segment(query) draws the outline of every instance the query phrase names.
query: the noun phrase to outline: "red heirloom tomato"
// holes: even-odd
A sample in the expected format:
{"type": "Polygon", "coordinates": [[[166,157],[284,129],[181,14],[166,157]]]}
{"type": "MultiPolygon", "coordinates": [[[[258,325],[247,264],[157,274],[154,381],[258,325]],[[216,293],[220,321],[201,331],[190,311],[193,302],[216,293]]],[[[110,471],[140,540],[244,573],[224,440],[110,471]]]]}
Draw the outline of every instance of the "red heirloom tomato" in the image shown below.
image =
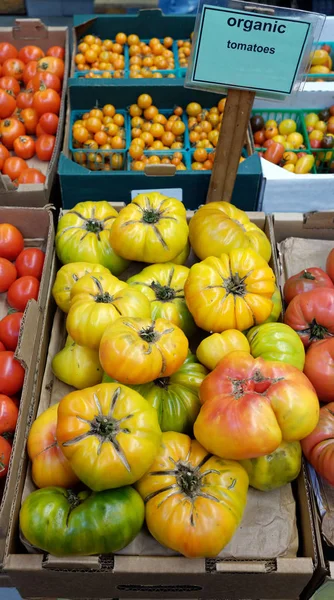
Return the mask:
{"type": "Polygon", "coordinates": [[[4,119],[10,116],[14,111],[16,107],[16,101],[13,92],[5,90],[1,88],[0,91],[0,119],[4,119]]]}
{"type": "Polygon", "coordinates": [[[330,252],[327,258],[326,267],[327,274],[328,274],[330,278],[334,283],[334,247],[330,252]]]}
{"type": "Polygon", "coordinates": [[[320,268],[313,267],[304,270],[289,278],[284,285],[284,298],[286,303],[289,304],[293,298],[299,294],[319,288],[334,288],[334,286],[329,276],[320,268]]]}
{"type": "Polygon", "coordinates": [[[306,354],[304,369],[304,373],[309,379],[313,385],[316,391],[320,401],[327,402],[334,401],[334,338],[330,338],[328,339],[322,340],[311,345],[306,354]]]}
{"type": "Polygon", "coordinates": [[[10,287],[7,294],[7,301],[9,305],[19,311],[24,311],[27,304],[30,299],[34,299],[37,300],[39,291],[39,282],[37,278],[32,276],[23,276],[16,280],[10,287]]]}
{"type": "Polygon", "coordinates": [[[203,381],[200,388],[200,399],[203,404],[194,426],[194,434],[197,440],[210,452],[224,458],[239,460],[263,456],[276,450],[282,441],[290,442],[300,440],[308,435],[316,426],[319,416],[319,402],[312,385],[300,370],[288,364],[276,361],[267,361],[261,358],[254,358],[246,352],[230,352],[203,381]]]}
{"type": "Polygon", "coordinates": [[[24,240],[22,235],[20,231],[14,226],[8,223],[0,223],[0,257],[4,257],[11,261],[16,259],[16,258],[23,249],[24,245],[24,240]]]}
{"type": "Polygon", "coordinates": [[[4,437],[0,436],[0,478],[4,478],[7,473],[9,465],[10,458],[12,447],[9,441],[7,441],[4,437]]]}
{"type": "Polygon", "coordinates": [[[16,280],[17,276],[17,271],[15,267],[8,259],[4,258],[0,258],[0,293],[7,291],[11,284],[16,280]]]}
{"type": "Polygon", "coordinates": [[[0,341],[5,345],[6,349],[14,351],[16,350],[19,334],[22,319],[23,315],[23,312],[12,312],[3,318],[0,322],[0,341]]]}
{"type": "Polygon", "coordinates": [[[15,58],[18,56],[18,52],[16,48],[11,44],[7,42],[4,42],[0,43],[0,64],[2,65],[7,59],[11,58],[15,58]]]}
{"type": "Polygon", "coordinates": [[[20,253],[16,260],[15,265],[19,277],[27,275],[31,275],[35,277],[40,280],[42,275],[43,267],[45,256],[44,252],[37,248],[27,248],[20,253]]]}
{"type": "Polygon", "coordinates": [[[18,184],[29,184],[44,183],[46,179],[45,175],[40,171],[37,169],[31,168],[27,168],[22,171],[18,179],[18,184]]]}
{"type": "Polygon", "coordinates": [[[320,288],[302,293],[294,297],[288,306],[284,318],[284,322],[297,332],[306,348],[313,342],[330,337],[334,335],[334,288],[320,288]]]}
{"type": "Polygon", "coordinates": [[[19,392],[22,388],[24,380],[24,370],[18,361],[14,357],[14,352],[10,351],[4,351],[0,353],[0,393],[10,396],[15,394],[19,392]]]}
{"type": "Polygon", "coordinates": [[[0,393],[0,435],[7,432],[14,433],[18,416],[18,409],[15,403],[9,396],[0,393]]]}
{"type": "Polygon", "coordinates": [[[312,433],[305,438],[301,443],[303,451],[307,459],[317,472],[332,485],[334,485],[334,403],[332,402],[321,408],[319,421],[312,433]]]}
{"type": "Polygon", "coordinates": [[[43,51],[40,47],[33,45],[27,45],[20,49],[20,50],[18,54],[18,58],[27,64],[31,61],[37,61],[44,57],[45,55],[43,51]]]}

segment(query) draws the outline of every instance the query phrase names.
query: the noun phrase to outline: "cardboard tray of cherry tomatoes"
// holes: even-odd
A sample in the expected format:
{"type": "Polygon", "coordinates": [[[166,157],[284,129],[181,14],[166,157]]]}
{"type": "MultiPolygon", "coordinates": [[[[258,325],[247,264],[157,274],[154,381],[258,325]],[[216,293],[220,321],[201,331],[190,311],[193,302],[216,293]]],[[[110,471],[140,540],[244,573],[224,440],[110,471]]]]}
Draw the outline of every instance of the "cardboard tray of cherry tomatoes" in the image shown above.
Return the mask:
{"type": "MultiPolygon", "coordinates": [[[[44,264],[42,268],[39,290],[35,295],[36,299],[29,300],[23,312],[17,344],[14,354],[14,362],[12,353],[7,351],[0,353],[0,362],[3,366],[0,378],[1,394],[14,397],[18,407],[18,412],[15,432],[11,431],[9,441],[12,446],[7,474],[0,478],[0,568],[3,563],[6,536],[8,531],[10,511],[16,494],[24,456],[23,448],[28,425],[32,417],[36,403],[36,374],[41,358],[41,334],[46,305],[48,301],[50,276],[53,258],[54,228],[52,215],[49,210],[36,208],[0,207],[0,225],[7,223],[17,228],[24,238],[24,248],[39,248],[44,254],[44,264]],[[3,373],[6,359],[12,378],[3,373]],[[14,387],[23,387],[14,393],[14,387]],[[13,371],[13,363],[19,371],[13,371]],[[19,383],[15,377],[20,378],[19,383]]],[[[4,318],[11,307],[7,300],[7,292],[0,293],[0,320],[4,318]]]]}
{"type": "Polygon", "coordinates": [[[28,167],[40,170],[45,176],[45,183],[24,183],[17,186],[8,175],[0,174],[0,206],[44,206],[49,202],[53,184],[57,169],[57,165],[63,136],[65,113],[65,104],[69,65],[69,36],[67,27],[49,27],[43,24],[40,19],[17,19],[15,27],[0,27],[1,42],[8,42],[19,50],[26,46],[38,46],[44,53],[51,47],[57,46],[65,49],[64,66],[64,75],[62,83],[61,101],[59,111],[59,120],[52,156],[50,161],[39,160],[36,155],[27,160],[28,167]]]}
{"type": "MultiPolygon", "coordinates": [[[[249,507],[250,513],[237,534],[238,542],[224,551],[223,556],[216,559],[187,559],[168,552],[143,533],[123,553],[112,556],[57,557],[47,554],[28,554],[21,543],[18,530],[18,519],[22,498],[35,489],[29,466],[27,472],[21,471],[18,492],[11,511],[11,524],[6,546],[5,569],[22,595],[29,598],[38,595],[100,598],[106,595],[118,597],[146,598],[149,590],[154,592],[155,598],[176,598],[218,597],[223,587],[227,596],[233,600],[246,597],[256,600],[261,588],[261,595],[267,598],[297,598],[306,586],[316,586],[318,579],[318,562],[315,541],[316,535],[311,517],[310,502],[304,470],[295,486],[295,498],[291,492],[291,485],[266,496],[256,491],[249,507]],[[297,510],[298,536],[296,528],[296,506],[297,510]]],[[[63,346],[66,335],[64,314],[58,309],[53,320],[52,306],[50,303],[43,325],[42,339],[43,351],[48,353],[37,413],[41,413],[73,389],[57,379],[51,369],[52,358],[63,346]]],[[[249,217],[272,238],[271,220],[262,213],[249,213],[249,217]]],[[[125,279],[141,269],[141,265],[133,263],[120,278],[125,279]]],[[[195,258],[191,253],[187,264],[193,264],[195,258]]],[[[120,210],[121,204],[114,204],[115,209],[120,210]]]]}

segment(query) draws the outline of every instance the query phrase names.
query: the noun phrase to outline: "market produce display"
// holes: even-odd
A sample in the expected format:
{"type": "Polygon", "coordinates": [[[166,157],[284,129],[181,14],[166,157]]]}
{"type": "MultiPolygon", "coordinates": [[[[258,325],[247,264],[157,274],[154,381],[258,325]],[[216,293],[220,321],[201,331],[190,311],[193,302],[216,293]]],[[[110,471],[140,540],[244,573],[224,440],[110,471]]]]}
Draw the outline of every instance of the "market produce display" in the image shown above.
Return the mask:
{"type": "Polygon", "coordinates": [[[331,45],[327,44],[322,44],[319,48],[314,51],[311,58],[311,64],[309,74],[313,76],[308,78],[312,81],[322,81],[326,80],[326,75],[333,75],[332,64],[332,49],[331,45]],[[325,79],[322,78],[325,77],[325,79]]]}
{"type": "Polygon", "coordinates": [[[0,171],[9,177],[17,185],[28,183],[45,183],[46,177],[40,170],[35,168],[35,162],[29,163],[25,161],[36,158],[42,161],[50,161],[53,153],[58,127],[58,118],[61,102],[62,81],[64,76],[64,49],[56,46],[49,48],[45,54],[39,46],[33,45],[28,45],[18,50],[11,44],[3,41],[0,45],[0,119],[0,134],[1,138],[0,151],[0,171]]]}
{"type": "MultiPolygon", "coordinates": [[[[321,293],[328,298],[334,287],[321,287],[327,276],[316,271],[311,292],[299,275],[285,288],[292,299],[284,317],[293,324],[277,323],[283,309],[273,270],[268,264],[271,254],[270,244],[262,230],[252,224],[246,214],[223,201],[200,208],[189,221],[183,204],[158,192],[141,193],[118,212],[106,202],[82,202],[59,218],[56,240],[57,253],[63,265],[59,270],[53,288],[54,299],[66,317],[67,340],[51,358],[54,375],[68,386],[60,401],[39,414],[29,433],[28,448],[36,490],[25,499],[20,514],[21,533],[26,544],[56,555],[109,553],[121,550],[136,537],[145,521],[150,534],[161,544],[188,557],[216,557],[233,536],[244,514],[249,485],[264,492],[286,485],[298,476],[301,466],[301,447],[317,430],[320,408],[313,373],[307,378],[307,356],[318,344],[313,342],[305,357],[303,336],[308,339],[326,328],[326,322],[314,323],[321,305],[321,293]],[[310,313],[295,313],[308,324],[300,331],[288,310],[298,300],[309,294],[319,294],[318,302],[304,304],[310,313]],[[44,528],[46,512],[60,515],[50,528],[44,528]],[[183,265],[190,252],[188,237],[199,262],[192,255],[187,267],[183,265]]],[[[311,359],[314,374],[321,359],[311,359]]]]}

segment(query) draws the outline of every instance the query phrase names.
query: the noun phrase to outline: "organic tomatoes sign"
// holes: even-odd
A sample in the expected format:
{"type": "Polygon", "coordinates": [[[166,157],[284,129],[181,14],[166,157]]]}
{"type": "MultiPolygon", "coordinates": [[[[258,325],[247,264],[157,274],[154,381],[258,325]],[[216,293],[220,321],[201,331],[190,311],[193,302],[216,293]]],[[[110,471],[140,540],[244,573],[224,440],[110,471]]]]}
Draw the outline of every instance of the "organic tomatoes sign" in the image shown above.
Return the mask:
{"type": "Polygon", "coordinates": [[[263,6],[252,5],[250,9],[246,8],[245,3],[239,2],[228,3],[233,9],[226,7],[224,0],[212,4],[202,3],[201,15],[198,19],[198,28],[192,64],[192,74],[188,76],[189,87],[215,88],[235,88],[251,90],[270,95],[276,94],[285,95],[292,92],[300,67],[305,67],[311,46],[316,21],[307,13],[298,12],[300,16],[294,11],[275,9],[266,12],[263,6]],[[241,10],[235,10],[239,5],[241,10]]]}

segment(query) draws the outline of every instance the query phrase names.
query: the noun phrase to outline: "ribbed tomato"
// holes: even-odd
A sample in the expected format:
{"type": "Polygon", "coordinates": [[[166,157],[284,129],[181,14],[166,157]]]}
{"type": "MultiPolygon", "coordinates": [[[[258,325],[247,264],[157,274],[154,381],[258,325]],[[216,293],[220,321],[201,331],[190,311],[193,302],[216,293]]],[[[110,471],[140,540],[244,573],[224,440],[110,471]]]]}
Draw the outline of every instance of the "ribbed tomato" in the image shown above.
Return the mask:
{"type": "Polygon", "coordinates": [[[306,347],[315,342],[333,336],[334,334],[334,288],[320,288],[314,290],[302,293],[294,297],[288,306],[284,318],[284,322],[297,332],[305,346],[306,347]]]}

